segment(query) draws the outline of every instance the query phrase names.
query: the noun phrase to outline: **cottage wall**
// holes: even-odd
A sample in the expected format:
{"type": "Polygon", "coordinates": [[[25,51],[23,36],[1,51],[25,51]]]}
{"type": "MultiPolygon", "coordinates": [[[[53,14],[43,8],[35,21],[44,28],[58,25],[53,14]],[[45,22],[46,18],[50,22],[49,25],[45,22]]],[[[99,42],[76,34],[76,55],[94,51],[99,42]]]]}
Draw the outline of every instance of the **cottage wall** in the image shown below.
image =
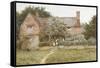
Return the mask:
{"type": "Polygon", "coordinates": [[[35,19],[31,14],[28,14],[24,21],[21,25],[20,30],[20,40],[22,41],[23,40],[21,47],[23,49],[37,49],[39,46],[39,33],[40,31],[38,23],[35,19]],[[27,42],[27,43],[26,44],[26,42],[27,42]]]}

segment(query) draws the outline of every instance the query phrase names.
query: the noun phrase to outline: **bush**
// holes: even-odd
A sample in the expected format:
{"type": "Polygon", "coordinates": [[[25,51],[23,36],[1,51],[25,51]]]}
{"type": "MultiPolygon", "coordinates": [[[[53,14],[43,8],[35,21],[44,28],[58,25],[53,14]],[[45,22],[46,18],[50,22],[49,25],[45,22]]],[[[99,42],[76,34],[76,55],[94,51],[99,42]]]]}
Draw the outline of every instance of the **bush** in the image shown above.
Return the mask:
{"type": "Polygon", "coordinates": [[[22,48],[20,46],[20,41],[21,40],[17,39],[16,44],[16,48],[18,49],[22,48]]]}
{"type": "Polygon", "coordinates": [[[96,45],[96,39],[92,37],[88,39],[88,45],[96,45]]]}
{"type": "Polygon", "coordinates": [[[40,42],[39,46],[41,47],[46,46],[50,46],[50,42],[40,42]]]}
{"type": "Polygon", "coordinates": [[[88,42],[84,37],[84,35],[80,34],[76,35],[74,35],[70,37],[65,39],[64,45],[84,45],[88,44],[88,42]]]}

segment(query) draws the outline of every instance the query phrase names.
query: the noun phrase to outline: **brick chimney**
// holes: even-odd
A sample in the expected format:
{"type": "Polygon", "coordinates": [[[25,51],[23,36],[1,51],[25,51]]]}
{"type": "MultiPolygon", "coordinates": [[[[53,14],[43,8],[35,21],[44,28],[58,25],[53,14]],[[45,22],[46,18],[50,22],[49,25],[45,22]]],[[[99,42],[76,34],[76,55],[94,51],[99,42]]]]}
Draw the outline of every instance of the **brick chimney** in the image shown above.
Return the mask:
{"type": "Polygon", "coordinates": [[[80,11],[77,11],[76,14],[76,18],[77,22],[75,23],[75,27],[80,27],[80,11]]]}

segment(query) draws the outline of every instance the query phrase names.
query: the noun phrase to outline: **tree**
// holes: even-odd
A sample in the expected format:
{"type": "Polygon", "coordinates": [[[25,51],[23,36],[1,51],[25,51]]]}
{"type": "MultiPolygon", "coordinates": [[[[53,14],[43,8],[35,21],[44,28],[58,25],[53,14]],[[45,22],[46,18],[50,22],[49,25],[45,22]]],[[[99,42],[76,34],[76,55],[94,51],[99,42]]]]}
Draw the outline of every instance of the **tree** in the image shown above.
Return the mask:
{"type": "Polygon", "coordinates": [[[24,20],[28,13],[30,13],[35,16],[36,16],[37,12],[39,16],[40,17],[45,18],[46,17],[50,17],[51,15],[48,11],[44,10],[46,9],[42,7],[35,7],[30,6],[26,7],[20,14],[17,10],[16,15],[16,27],[17,33],[17,37],[18,39],[19,30],[20,26],[24,20]]]}
{"type": "Polygon", "coordinates": [[[53,18],[53,22],[49,23],[49,24],[46,29],[45,31],[45,35],[48,36],[50,42],[52,42],[52,40],[56,47],[57,44],[59,44],[59,40],[62,41],[62,38],[64,40],[66,36],[67,35],[68,35],[67,29],[67,25],[62,22],[58,21],[60,20],[54,19],[53,18]]]}
{"type": "Polygon", "coordinates": [[[89,23],[88,25],[86,22],[85,27],[85,32],[83,33],[86,39],[92,38],[90,37],[96,38],[96,16],[93,16],[90,22],[89,23]]]}
{"type": "Polygon", "coordinates": [[[40,18],[41,16],[42,18],[46,17],[50,17],[52,15],[50,13],[45,10],[45,8],[41,7],[34,7],[28,6],[30,7],[26,7],[20,14],[17,12],[16,11],[17,19],[18,21],[23,22],[23,21],[27,15],[29,13],[30,13],[35,16],[36,16],[37,12],[40,18]]]}

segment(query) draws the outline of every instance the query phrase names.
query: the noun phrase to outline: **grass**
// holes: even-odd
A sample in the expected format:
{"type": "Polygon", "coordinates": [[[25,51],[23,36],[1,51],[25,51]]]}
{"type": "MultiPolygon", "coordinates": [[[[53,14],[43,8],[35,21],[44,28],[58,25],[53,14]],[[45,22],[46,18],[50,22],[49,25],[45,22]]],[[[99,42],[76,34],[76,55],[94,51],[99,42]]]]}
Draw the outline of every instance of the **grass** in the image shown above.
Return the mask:
{"type": "Polygon", "coordinates": [[[69,62],[73,62],[86,61],[91,61],[96,60],[96,54],[95,49],[72,49],[70,50],[60,49],[58,50],[52,55],[47,59],[46,63],[58,63],[69,62]]]}
{"type": "Polygon", "coordinates": [[[21,65],[25,64],[23,65],[30,64],[38,64],[40,61],[44,56],[45,55],[49,53],[49,51],[48,50],[44,51],[37,50],[33,51],[27,51],[17,50],[16,59],[16,60],[17,65],[21,65]]]}
{"type": "MultiPolygon", "coordinates": [[[[91,48],[77,49],[62,49],[58,48],[54,53],[47,58],[46,63],[56,63],[67,62],[71,62],[86,61],[92,61],[96,60],[96,49],[95,48],[91,48]]],[[[49,48],[48,50],[39,49],[41,50],[26,51],[20,50],[15,51],[17,52],[16,59],[16,64],[19,65],[35,64],[40,64],[41,60],[49,53],[50,53],[50,52],[49,48]]]]}

